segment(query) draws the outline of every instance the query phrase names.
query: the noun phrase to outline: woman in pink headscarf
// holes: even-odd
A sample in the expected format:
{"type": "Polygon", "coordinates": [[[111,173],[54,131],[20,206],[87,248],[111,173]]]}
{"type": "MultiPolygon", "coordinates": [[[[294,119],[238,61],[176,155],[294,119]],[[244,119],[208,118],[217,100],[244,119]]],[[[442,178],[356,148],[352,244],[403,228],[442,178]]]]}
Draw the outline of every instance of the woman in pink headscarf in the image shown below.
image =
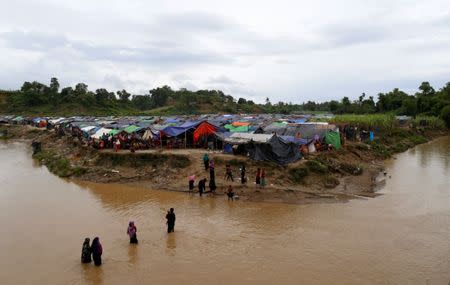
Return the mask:
{"type": "Polygon", "coordinates": [[[137,230],[136,226],[135,226],[133,221],[130,221],[129,224],[127,231],[128,236],[129,234],[130,240],[130,244],[137,244],[138,242],[137,237],[137,233],[136,235],[137,230]]]}

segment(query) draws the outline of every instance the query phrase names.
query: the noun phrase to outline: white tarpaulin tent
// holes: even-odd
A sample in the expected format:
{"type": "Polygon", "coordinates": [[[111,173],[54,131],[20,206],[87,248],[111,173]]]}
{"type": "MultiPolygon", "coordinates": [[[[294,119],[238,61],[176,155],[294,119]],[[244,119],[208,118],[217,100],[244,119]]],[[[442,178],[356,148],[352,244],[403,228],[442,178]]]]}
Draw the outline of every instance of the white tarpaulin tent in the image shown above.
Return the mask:
{"type": "Polygon", "coordinates": [[[229,137],[225,139],[225,143],[226,142],[230,144],[243,144],[247,143],[251,141],[258,143],[265,143],[269,141],[273,136],[273,134],[265,134],[245,133],[234,133],[229,136],[229,137]]]}
{"type": "Polygon", "coordinates": [[[56,124],[65,119],[66,118],[60,117],[62,118],[54,119],[49,120],[50,123],[52,124],[56,124]]]}
{"type": "Polygon", "coordinates": [[[82,131],[87,132],[88,132],[93,129],[97,127],[95,126],[89,126],[81,128],[82,131]]]}
{"type": "Polygon", "coordinates": [[[101,128],[94,133],[96,134],[91,135],[91,138],[96,139],[100,139],[100,137],[104,134],[109,134],[112,130],[113,129],[105,128],[101,128]]]}

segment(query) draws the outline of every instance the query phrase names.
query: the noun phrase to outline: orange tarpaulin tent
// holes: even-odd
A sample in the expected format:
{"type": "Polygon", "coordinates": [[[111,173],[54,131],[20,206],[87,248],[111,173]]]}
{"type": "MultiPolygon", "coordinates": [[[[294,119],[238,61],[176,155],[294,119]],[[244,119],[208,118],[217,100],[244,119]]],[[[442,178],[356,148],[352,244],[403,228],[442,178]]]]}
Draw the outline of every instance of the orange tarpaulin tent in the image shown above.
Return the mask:
{"type": "Polygon", "coordinates": [[[205,121],[206,122],[202,122],[196,129],[193,134],[193,139],[195,145],[199,140],[201,137],[206,136],[213,134],[217,131],[217,128],[213,125],[205,121]]]}
{"type": "Polygon", "coordinates": [[[234,122],[233,121],[232,126],[236,127],[243,126],[248,126],[251,124],[248,122],[234,122]]]}

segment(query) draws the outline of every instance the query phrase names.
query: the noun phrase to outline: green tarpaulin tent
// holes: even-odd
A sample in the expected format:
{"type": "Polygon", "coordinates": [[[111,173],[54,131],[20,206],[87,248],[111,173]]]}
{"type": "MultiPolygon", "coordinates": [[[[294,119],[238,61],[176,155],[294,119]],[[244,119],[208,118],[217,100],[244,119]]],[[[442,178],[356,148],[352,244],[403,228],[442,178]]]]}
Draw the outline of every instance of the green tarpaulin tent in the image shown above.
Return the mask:
{"type": "Polygon", "coordinates": [[[235,127],[230,124],[228,124],[223,127],[227,129],[231,132],[249,132],[249,126],[241,126],[235,127]]]}
{"type": "Polygon", "coordinates": [[[339,132],[338,132],[331,131],[327,132],[325,136],[325,140],[326,144],[330,144],[333,145],[334,149],[340,149],[341,147],[340,135],[339,132]]]}
{"type": "Polygon", "coordinates": [[[138,130],[142,128],[134,125],[131,125],[129,126],[125,128],[124,127],[124,131],[130,134],[133,133],[138,130]]]}
{"type": "Polygon", "coordinates": [[[122,130],[118,130],[114,129],[112,130],[108,133],[112,136],[113,136],[120,133],[121,131],[122,130]]]}

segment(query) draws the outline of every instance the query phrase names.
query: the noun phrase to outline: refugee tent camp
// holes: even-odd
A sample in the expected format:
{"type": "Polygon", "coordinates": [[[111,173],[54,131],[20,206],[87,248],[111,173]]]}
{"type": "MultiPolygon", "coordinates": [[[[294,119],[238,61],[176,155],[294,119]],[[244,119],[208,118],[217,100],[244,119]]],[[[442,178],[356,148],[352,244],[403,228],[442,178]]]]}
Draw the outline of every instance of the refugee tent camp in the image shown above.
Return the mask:
{"type": "Polygon", "coordinates": [[[63,133],[70,134],[86,144],[98,148],[112,148],[116,140],[120,140],[120,149],[131,149],[135,150],[151,148],[200,148],[217,150],[238,155],[245,155],[256,160],[271,161],[283,165],[300,159],[302,155],[300,149],[312,152],[316,151],[314,144],[321,143],[331,144],[336,149],[340,148],[339,128],[328,123],[307,121],[313,116],[256,114],[252,115],[227,115],[208,114],[199,116],[155,117],[142,116],[138,117],[129,116],[125,117],[98,117],[86,116],[44,118],[39,117],[26,119],[19,117],[11,116],[6,119],[9,123],[26,122],[39,127],[50,125],[46,128],[64,128],[63,133]],[[101,144],[98,142],[108,139],[101,144]]]}

